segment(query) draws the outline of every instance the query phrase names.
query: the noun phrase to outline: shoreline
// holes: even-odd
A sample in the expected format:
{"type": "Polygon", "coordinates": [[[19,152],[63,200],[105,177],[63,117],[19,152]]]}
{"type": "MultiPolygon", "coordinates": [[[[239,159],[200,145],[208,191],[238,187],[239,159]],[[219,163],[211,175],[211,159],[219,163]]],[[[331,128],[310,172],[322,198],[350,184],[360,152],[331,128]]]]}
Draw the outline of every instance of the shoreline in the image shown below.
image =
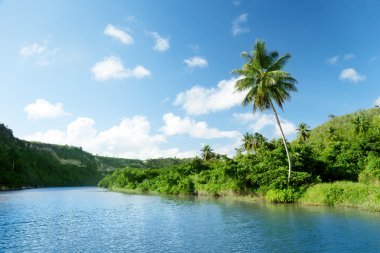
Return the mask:
{"type": "Polygon", "coordinates": [[[160,196],[174,196],[179,197],[183,196],[204,199],[219,199],[226,200],[239,201],[251,203],[256,202],[269,203],[274,205],[293,206],[316,207],[329,207],[341,209],[355,209],[369,212],[380,213],[380,208],[369,207],[365,208],[365,207],[359,205],[347,204],[344,203],[331,205],[315,202],[310,202],[302,201],[302,196],[299,201],[291,203],[282,203],[272,202],[266,199],[263,195],[258,196],[252,195],[235,195],[231,194],[227,195],[199,194],[190,195],[186,194],[164,194],[156,192],[144,192],[140,190],[136,190],[120,188],[111,188],[113,189],[108,188],[98,187],[108,191],[129,194],[143,195],[160,196]]]}

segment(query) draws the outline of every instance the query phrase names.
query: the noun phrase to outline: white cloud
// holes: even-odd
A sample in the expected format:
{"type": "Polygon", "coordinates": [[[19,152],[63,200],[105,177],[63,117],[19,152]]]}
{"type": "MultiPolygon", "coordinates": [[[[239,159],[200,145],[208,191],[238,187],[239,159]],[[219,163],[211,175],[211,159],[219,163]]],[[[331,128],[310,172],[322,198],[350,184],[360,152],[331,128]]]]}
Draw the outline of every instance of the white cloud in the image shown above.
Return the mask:
{"type": "Polygon", "coordinates": [[[47,48],[46,42],[42,43],[34,43],[26,45],[19,50],[19,54],[24,57],[34,56],[35,55],[39,55],[45,52],[47,48]]]}
{"type": "Polygon", "coordinates": [[[169,37],[162,37],[156,32],[151,32],[150,34],[153,38],[155,41],[155,45],[153,49],[162,52],[168,50],[170,47],[169,37]]]}
{"type": "Polygon", "coordinates": [[[374,103],[374,106],[379,106],[380,108],[380,97],[376,99],[374,103]]]}
{"type": "Polygon", "coordinates": [[[138,64],[134,69],[125,69],[119,57],[111,56],[105,58],[101,61],[97,63],[91,68],[91,72],[92,72],[96,80],[104,81],[114,79],[124,79],[133,77],[138,79],[150,76],[150,71],[138,64]]]}
{"type": "Polygon", "coordinates": [[[207,123],[203,121],[198,122],[189,118],[189,117],[182,118],[171,113],[167,113],[162,117],[165,123],[161,130],[165,135],[170,136],[174,135],[187,134],[192,137],[197,138],[207,139],[224,138],[235,138],[241,135],[238,131],[222,131],[215,128],[209,128],[207,123]]]}
{"type": "Polygon", "coordinates": [[[226,143],[215,145],[214,151],[219,154],[224,154],[228,156],[229,157],[233,157],[236,153],[236,148],[237,148],[241,147],[242,143],[241,141],[242,137],[242,135],[241,135],[234,139],[232,143],[226,143]]]}
{"type": "Polygon", "coordinates": [[[99,131],[95,129],[95,121],[90,118],[78,118],[69,124],[65,131],[54,130],[50,130],[46,132],[38,132],[24,137],[24,139],[32,141],[37,141],[64,145],[64,144],[77,146],[81,146],[85,150],[94,154],[98,154],[108,156],[144,159],[162,157],[194,157],[197,152],[193,150],[185,151],[181,151],[177,148],[164,149],[160,148],[160,144],[167,142],[165,136],[158,134],[151,134],[151,127],[149,122],[144,116],[135,116],[131,118],[124,119],[117,125],[111,127],[103,131],[99,131]]]}
{"type": "Polygon", "coordinates": [[[346,54],[343,56],[343,60],[349,60],[354,58],[355,56],[355,55],[351,53],[347,53],[349,54],[346,54]]]}
{"type": "Polygon", "coordinates": [[[31,43],[27,44],[20,48],[19,53],[20,56],[24,59],[29,59],[33,60],[36,64],[41,66],[48,65],[54,62],[58,56],[60,49],[59,47],[55,47],[53,48],[49,47],[48,43],[45,39],[43,42],[39,42],[31,43]]]}
{"type": "Polygon", "coordinates": [[[189,46],[192,51],[196,53],[198,53],[200,50],[200,46],[197,44],[190,44],[189,46]]]}
{"type": "Polygon", "coordinates": [[[136,21],[136,16],[130,15],[132,16],[128,16],[124,19],[128,22],[131,22],[136,21]]]}
{"type": "Polygon", "coordinates": [[[241,6],[239,5],[243,2],[240,0],[233,0],[232,2],[234,6],[239,7],[237,6],[241,6]]]}
{"type": "Polygon", "coordinates": [[[351,68],[346,68],[348,69],[343,69],[341,73],[340,74],[339,79],[342,80],[346,80],[354,82],[358,82],[366,80],[366,76],[364,75],[359,74],[355,69],[351,68]]]}
{"type": "Polygon", "coordinates": [[[69,115],[69,113],[65,112],[61,103],[52,104],[46,100],[42,99],[37,99],[34,103],[27,105],[24,109],[24,110],[27,114],[27,118],[30,119],[34,120],[44,118],[55,118],[66,115],[69,115]]]}
{"type": "Polygon", "coordinates": [[[233,20],[232,25],[232,30],[231,30],[233,35],[235,36],[240,35],[240,34],[249,32],[250,29],[247,27],[242,26],[247,22],[248,18],[248,14],[246,13],[244,13],[242,14],[233,20]]]}
{"type": "Polygon", "coordinates": [[[121,42],[126,45],[134,43],[134,39],[126,32],[122,30],[117,28],[110,24],[108,24],[104,31],[104,35],[105,34],[112,37],[113,38],[120,41],[121,42]]]}
{"type": "Polygon", "coordinates": [[[337,62],[339,61],[340,56],[335,56],[330,58],[329,58],[326,60],[328,64],[329,63],[330,65],[334,65],[338,63],[337,62]]]}
{"type": "Polygon", "coordinates": [[[338,55],[337,55],[327,59],[326,62],[331,65],[336,65],[342,60],[347,61],[352,59],[355,58],[355,55],[351,53],[347,53],[342,56],[338,55]]]}
{"type": "MultiPolygon", "coordinates": [[[[269,129],[269,137],[280,137],[281,133],[276,120],[274,114],[270,114],[258,112],[253,113],[248,113],[234,114],[233,116],[235,120],[244,125],[248,125],[250,129],[251,129],[255,132],[261,132],[265,130],[269,129]]],[[[288,135],[292,135],[296,133],[296,128],[295,124],[287,120],[280,117],[280,122],[285,135],[288,137],[288,135]]]]}
{"type": "Polygon", "coordinates": [[[197,115],[206,114],[210,112],[225,110],[240,104],[246,94],[247,93],[240,93],[234,92],[234,87],[236,82],[239,78],[232,78],[228,80],[223,80],[218,83],[217,87],[213,88],[207,88],[197,85],[186,91],[181,93],[177,94],[174,104],[176,106],[180,106],[185,110],[187,114],[192,115],[197,115]]]}
{"type": "Polygon", "coordinates": [[[184,60],[184,62],[189,68],[202,67],[207,67],[208,63],[208,61],[203,57],[197,56],[195,56],[184,60]]]}

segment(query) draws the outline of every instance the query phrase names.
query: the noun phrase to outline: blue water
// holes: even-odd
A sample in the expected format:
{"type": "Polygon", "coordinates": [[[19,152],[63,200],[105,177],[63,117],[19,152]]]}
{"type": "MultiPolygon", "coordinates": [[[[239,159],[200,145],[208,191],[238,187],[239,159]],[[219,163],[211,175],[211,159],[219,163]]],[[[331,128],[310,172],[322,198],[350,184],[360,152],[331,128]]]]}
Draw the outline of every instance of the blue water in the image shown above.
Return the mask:
{"type": "Polygon", "coordinates": [[[5,192],[0,193],[0,252],[380,252],[380,214],[356,210],[314,207],[299,207],[292,205],[276,205],[187,197],[132,195],[110,192],[94,187],[80,187],[76,188],[52,188],[5,192]]]}

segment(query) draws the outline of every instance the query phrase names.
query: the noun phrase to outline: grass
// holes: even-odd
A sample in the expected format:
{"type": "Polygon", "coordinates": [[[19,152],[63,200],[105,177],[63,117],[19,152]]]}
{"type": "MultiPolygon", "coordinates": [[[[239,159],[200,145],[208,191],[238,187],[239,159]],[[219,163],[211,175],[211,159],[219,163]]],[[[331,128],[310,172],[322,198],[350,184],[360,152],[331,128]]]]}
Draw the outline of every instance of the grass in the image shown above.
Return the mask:
{"type": "Polygon", "coordinates": [[[309,188],[300,200],[300,204],[311,205],[323,205],[343,207],[352,207],[367,210],[376,211],[380,211],[380,187],[376,186],[353,182],[340,181],[340,182],[329,183],[325,183],[317,184],[309,188]]]}

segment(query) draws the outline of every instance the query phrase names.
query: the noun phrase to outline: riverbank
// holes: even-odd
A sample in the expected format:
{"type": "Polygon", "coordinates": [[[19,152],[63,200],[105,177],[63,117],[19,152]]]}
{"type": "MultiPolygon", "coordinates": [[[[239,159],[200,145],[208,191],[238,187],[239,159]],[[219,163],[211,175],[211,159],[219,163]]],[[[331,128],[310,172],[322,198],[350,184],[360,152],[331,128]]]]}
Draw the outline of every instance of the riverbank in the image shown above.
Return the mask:
{"type": "Polygon", "coordinates": [[[208,193],[203,191],[199,194],[195,194],[191,195],[187,194],[164,194],[157,192],[147,191],[143,191],[136,189],[129,189],[117,187],[113,187],[107,190],[117,192],[131,194],[160,195],[194,196],[200,198],[217,198],[231,200],[250,202],[263,201],[278,204],[293,204],[307,206],[330,206],[340,208],[354,208],[367,211],[380,212],[380,187],[376,186],[353,182],[341,181],[342,182],[326,183],[317,184],[307,189],[305,193],[301,195],[291,203],[285,202],[273,201],[271,195],[240,194],[235,193],[232,191],[225,192],[225,194],[216,195],[212,193],[208,193]]]}
{"type": "Polygon", "coordinates": [[[218,194],[216,195],[212,193],[208,193],[203,191],[197,194],[169,194],[161,193],[153,191],[144,191],[137,189],[129,189],[117,187],[114,187],[110,188],[104,188],[110,191],[115,192],[130,194],[146,195],[161,196],[193,196],[199,198],[214,198],[223,199],[236,200],[250,202],[261,201],[265,200],[262,196],[250,194],[245,195],[233,193],[232,191],[224,192],[224,194],[218,194]]]}
{"type": "Polygon", "coordinates": [[[347,207],[356,208],[366,210],[380,212],[380,187],[375,185],[366,184],[355,182],[339,181],[341,182],[315,184],[315,185],[310,187],[301,198],[298,202],[304,205],[334,206],[339,207],[347,207]]]}

